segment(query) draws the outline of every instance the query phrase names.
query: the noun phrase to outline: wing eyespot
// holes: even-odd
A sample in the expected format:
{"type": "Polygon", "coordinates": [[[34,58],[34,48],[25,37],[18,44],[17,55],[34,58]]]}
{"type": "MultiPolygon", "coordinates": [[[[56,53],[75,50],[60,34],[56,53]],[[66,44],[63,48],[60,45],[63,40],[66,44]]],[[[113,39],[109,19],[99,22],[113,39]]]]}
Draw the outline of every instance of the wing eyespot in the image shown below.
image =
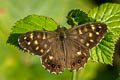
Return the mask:
{"type": "Polygon", "coordinates": [[[99,32],[100,30],[100,28],[98,26],[96,29],[96,32],[99,32]]]}
{"type": "Polygon", "coordinates": [[[25,41],[30,42],[31,40],[28,36],[25,40],[25,41]]]}
{"type": "Polygon", "coordinates": [[[54,68],[57,66],[55,64],[51,64],[51,67],[54,68]]]}
{"type": "Polygon", "coordinates": [[[75,66],[75,62],[73,62],[72,64],[73,68],[75,66]]]}
{"type": "Polygon", "coordinates": [[[58,64],[58,68],[61,68],[60,64],[59,66],[58,64]]]}
{"type": "Polygon", "coordinates": [[[83,55],[81,58],[82,59],[84,59],[83,55]]]}

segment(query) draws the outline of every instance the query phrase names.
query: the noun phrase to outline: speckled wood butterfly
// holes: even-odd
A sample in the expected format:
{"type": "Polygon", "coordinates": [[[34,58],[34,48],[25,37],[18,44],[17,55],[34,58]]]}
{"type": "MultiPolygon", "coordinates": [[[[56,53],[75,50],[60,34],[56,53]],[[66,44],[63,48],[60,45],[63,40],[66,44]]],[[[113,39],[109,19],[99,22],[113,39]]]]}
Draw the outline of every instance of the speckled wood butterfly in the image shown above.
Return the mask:
{"type": "Polygon", "coordinates": [[[42,64],[48,71],[52,72],[59,73],[64,71],[64,68],[67,68],[72,71],[73,70],[77,70],[82,67],[84,66],[84,65],[87,61],[90,55],[89,53],[89,49],[90,49],[97,45],[104,36],[106,34],[107,30],[107,26],[104,24],[93,22],[85,24],[84,24],[71,28],[67,30],[64,30],[60,27],[58,27],[57,31],[31,31],[21,35],[18,40],[20,47],[27,51],[36,55],[38,55],[42,57],[42,64]]]}

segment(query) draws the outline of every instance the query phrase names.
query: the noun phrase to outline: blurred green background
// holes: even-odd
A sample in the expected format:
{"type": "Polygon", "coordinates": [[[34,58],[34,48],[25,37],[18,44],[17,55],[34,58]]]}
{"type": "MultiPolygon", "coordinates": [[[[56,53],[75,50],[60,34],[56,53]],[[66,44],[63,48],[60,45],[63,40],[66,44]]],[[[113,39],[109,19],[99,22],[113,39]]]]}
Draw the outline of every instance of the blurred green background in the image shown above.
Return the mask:
{"type": "MultiPolygon", "coordinates": [[[[107,2],[111,2],[120,3],[120,0],[0,0],[0,80],[72,80],[72,72],[65,70],[62,74],[56,75],[55,74],[51,74],[42,67],[39,56],[34,56],[23,52],[14,46],[10,45],[11,44],[6,44],[6,40],[8,39],[12,27],[16,21],[30,14],[35,14],[47,16],[53,18],[57,23],[61,25],[68,26],[66,22],[66,18],[67,14],[71,9],[78,8],[82,10],[87,13],[90,9],[95,7],[103,3],[107,2]]],[[[116,52],[114,56],[114,61],[113,66],[103,64],[92,62],[88,62],[84,69],[80,70],[78,73],[78,80],[120,80],[120,64],[119,66],[120,60],[119,60],[120,46],[119,46],[120,41],[118,41],[118,43],[119,45],[116,45],[116,52]]]]}

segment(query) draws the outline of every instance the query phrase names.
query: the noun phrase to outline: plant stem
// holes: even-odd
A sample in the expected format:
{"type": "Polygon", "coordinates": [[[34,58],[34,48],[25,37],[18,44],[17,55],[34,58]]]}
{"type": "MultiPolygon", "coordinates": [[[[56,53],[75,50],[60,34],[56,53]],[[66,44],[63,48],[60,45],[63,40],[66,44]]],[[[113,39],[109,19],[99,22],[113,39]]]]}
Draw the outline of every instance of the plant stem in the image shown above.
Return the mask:
{"type": "Polygon", "coordinates": [[[72,74],[72,80],[77,80],[77,71],[73,71],[72,74]]]}

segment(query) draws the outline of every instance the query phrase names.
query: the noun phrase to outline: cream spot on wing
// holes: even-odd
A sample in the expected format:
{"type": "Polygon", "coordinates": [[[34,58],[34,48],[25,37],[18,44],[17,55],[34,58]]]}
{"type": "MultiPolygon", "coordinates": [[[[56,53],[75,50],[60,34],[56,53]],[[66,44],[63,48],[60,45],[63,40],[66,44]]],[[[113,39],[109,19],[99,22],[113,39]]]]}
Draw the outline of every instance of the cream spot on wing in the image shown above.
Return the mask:
{"type": "Polygon", "coordinates": [[[90,39],[90,42],[94,42],[94,40],[90,39]]]}
{"type": "Polygon", "coordinates": [[[47,48],[47,44],[44,44],[44,48],[47,48]]]}
{"type": "Polygon", "coordinates": [[[79,29],[78,28],[79,34],[83,34],[81,30],[79,29]]]}
{"type": "Polygon", "coordinates": [[[96,35],[99,35],[99,32],[96,32],[96,35]]]}
{"type": "Polygon", "coordinates": [[[45,61],[46,63],[48,59],[45,59],[45,61]]]}
{"type": "Polygon", "coordinates": [[[95,26],[91,24],[92,31],[93,30],[95,30],[95,26]]]}
{"type": "Polygon", "coordinates": [[[89,37],[92,37],[94,35],[91,33],[89,33],[89,37]]]}
{"type": "Polygon", "coordinates": [[[35,39],[34,44],[38,45],[38,41],[36,40],[35,39]]]}
{"type": "Polygon", "coordinates": [[[83,53],[84,56],[87,56],[86,53],[83,53]]]}
{"type": "MultiPolygon", "coordinates": [[[[47,64],[48,68],[50,65],[51,64],[47,64]]],[[[47,69],[49,73],[51,71],[47,69]]]]}
{"type": "Polygon", "coordinates": [[[49,52],[51,48],[50,48],[45,52],[48,53],[49,52]]]}
{"type": "Polygon", "coordinates": [[[37,38],[40,38],[40,34],[39,35],[38,33],[37,38]]]}
{"type": "Polygon", "coordinates": [[[87,48],[90,44],[88,43],[86,43],[87,48]]]}
{"type": "Polygon", "coordinates": [[[40,49],[39,48],[38,45],[35,49],[36,50],[40,49]]]}
{"type": "Polygon", "coordinates": [[[81,55],[81,51],[76,53],[79,55],[81,55]]]}
{"type": "Polygon", "coordinates": [[[28,38],[26,37],[25,35],[24,40],[28,38]]]}
{"type": "Polygon", "coordinates": [[[42,38],[43,40],[46,39],[45,33],[43,31],[43,37],[42,38]]]}
{"type": "Polygon", "coordinates": [[[52,58],[53,60],[53,56],[49,56],[50,61],[52,58]]]}
{"type": "Polygon", "coordinates": [[[45,51],[42,49],[40,49],[40,52],[43,53],[45,51]]]}
{"type": "Polygon", "coordinates": [[[84,30],[86,32],[89,30],[85,27],[84,30]]]}
{"type": "Polygon", "coordinates": [[[30,42],[26,43],[29,45],[32,43],[30,42]]]}
{"type": "Polygon", "coordinates": [[[33,33],[31,33],[30,36],[31,39],[33,39],[33,33]]]}
{"type": "Polygon", "coordinates": [[[97,27],[101,29],[102,27],[101,26],[97,27]]]}
{"type": "Polygon", "coordinates": [[[26,50],[28,49],[24,48],[22,49],[26,50]]]}
{"type": "Polygon", "coordinates": [[[29,49],[28,51],[27,49],[28,53],[30,53],[29,49]]]}
{"type": "Polygon", "coordinates": [[[84,40],[82,39],[79,40],[81,41],[79,42],[84,43],[84,40]]]}

